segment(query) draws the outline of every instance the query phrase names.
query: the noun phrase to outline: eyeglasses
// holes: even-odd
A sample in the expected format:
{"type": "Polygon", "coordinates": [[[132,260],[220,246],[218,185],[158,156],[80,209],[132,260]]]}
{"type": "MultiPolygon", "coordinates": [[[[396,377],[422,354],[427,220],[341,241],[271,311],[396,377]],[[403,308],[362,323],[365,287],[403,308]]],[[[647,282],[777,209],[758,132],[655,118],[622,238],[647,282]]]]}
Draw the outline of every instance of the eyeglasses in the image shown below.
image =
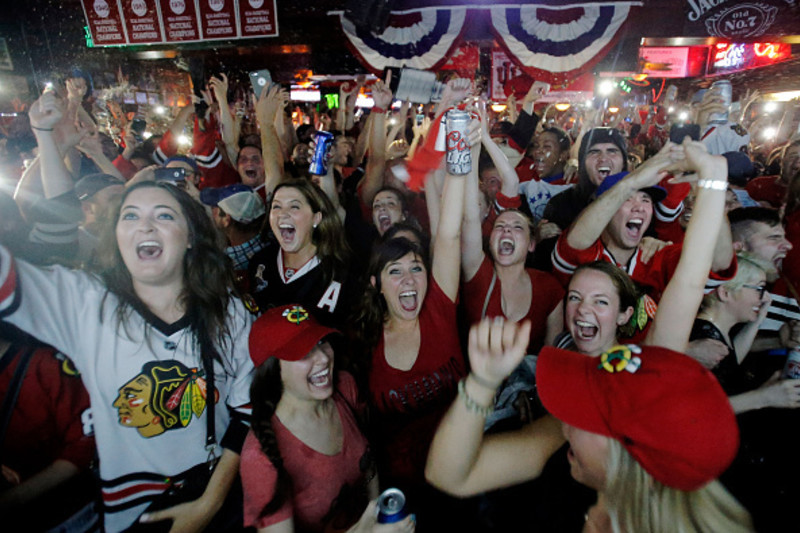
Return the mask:
{"type": "Polygon", "coordinates": [[[759,293],[759,298],[762,299],[767,291],[767,287],[765,286],[760,286],[747,284],[743,284],[742,287],[749,288],[755,290],[759,293]]]}

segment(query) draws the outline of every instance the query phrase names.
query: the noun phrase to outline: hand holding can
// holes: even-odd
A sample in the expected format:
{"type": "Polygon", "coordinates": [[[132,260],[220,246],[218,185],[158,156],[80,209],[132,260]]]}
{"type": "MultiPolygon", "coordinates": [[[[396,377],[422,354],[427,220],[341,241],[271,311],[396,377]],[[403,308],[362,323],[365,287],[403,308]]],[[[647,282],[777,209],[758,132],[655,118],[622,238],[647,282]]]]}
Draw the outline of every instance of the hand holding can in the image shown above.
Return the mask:
{"type": "Polygon", "coordinates": [[[445,129],[446,131],[446,152],[447,172],[453,175],[465,175],[470,173],[472,169],[472,160],[468,135],[469,124],[471,120],[470,113],[456,109],[451,109],[446,115],[445,129]]]}

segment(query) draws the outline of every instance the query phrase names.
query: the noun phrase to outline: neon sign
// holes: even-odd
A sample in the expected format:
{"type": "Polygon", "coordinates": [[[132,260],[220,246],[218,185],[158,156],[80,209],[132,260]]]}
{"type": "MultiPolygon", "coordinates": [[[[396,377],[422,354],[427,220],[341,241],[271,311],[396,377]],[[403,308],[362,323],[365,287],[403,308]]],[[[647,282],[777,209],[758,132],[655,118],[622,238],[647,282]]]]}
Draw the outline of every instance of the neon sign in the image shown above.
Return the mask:
{"type": "Polygon", "coordinates": [[[708,70],[708,74],[724,73],[748,69],[772,64],[790,58],[791,54],[791,48],[789,44],[781,43],[717,43],[711,50],[711,59],[708,70]]]}

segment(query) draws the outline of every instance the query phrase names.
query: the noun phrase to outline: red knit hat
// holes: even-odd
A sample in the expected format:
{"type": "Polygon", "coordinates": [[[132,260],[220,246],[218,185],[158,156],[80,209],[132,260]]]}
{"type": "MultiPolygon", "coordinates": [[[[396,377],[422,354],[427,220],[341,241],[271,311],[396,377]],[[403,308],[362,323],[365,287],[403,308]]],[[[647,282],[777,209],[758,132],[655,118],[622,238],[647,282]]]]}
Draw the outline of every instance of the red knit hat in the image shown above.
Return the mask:
{"type": "Polygon", "coordinates": [[[249,344],[250,356],[256,368],[272,356],[285,361],[297,361],[302,359],[325,337],[331,334],[340,333],[336,330],[322,325],[302,306],[297,303],[269,309],[254,322],[249,335],[249,344]]]}
{"type": "Polygon", "coordinates": [[[550,347],[543,348],[537,361],[536,381],[543,404],[554,416],[572,426],[618,440],[645,470],[664,485],[686,491],[696,490],[719,476],[733,461],[738,449],[738,426],[728,399],[714,376],[689,356],[663,348],[651,346],[640,347],[632,346],[615,346],[598,358],[550,347]]]}

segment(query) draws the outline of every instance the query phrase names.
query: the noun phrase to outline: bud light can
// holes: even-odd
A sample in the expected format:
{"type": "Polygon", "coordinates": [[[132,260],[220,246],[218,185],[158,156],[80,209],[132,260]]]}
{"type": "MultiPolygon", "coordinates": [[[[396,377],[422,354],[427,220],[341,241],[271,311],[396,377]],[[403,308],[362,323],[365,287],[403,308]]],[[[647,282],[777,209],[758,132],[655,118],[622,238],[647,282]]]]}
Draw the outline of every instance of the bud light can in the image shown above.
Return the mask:
{"type": "Polygon", "coordinates": [[[378,498],[378,512],[377,523],[393,523],[401,521],[409,514],[406,505],[406,500],[403,492],[396,488],[388,488],[378,498]]]}
{"type": "Polygon", "coordinates": [[[468,140],[468,128],[471,118],[469,113],[461,110],[453,109],[446,113],[446,152],[447,170],[449,174],[458,175],[464,175],[470,173],[472,169],[472,165],[470,148],[468,140]]]}
{"type": "Polygon", "coordinates": [[[718,80],[711,85],[710,91],[714,93],[715,98],[721,98],[726,109],[724,112],[719,112],[711,113],[708,118],[708,124],[724,124],[728,122],[729,116],[729,110],[732,99],[732,86],[730,81],[726,80],[718,80]]]}
{"type": "Polygon", "coordinates": [[[328,164],[333,143],[333,134],[324,131],[316,132],[315,139],[315,147],[312,159],[309,168],[309,173],[317,175],[327,175],[328,164]]]}
{"type": "Polygon", "coordinates": [[[787,359],[780,379],[800,379],[800,347],[788,351],[787,359]]]}

